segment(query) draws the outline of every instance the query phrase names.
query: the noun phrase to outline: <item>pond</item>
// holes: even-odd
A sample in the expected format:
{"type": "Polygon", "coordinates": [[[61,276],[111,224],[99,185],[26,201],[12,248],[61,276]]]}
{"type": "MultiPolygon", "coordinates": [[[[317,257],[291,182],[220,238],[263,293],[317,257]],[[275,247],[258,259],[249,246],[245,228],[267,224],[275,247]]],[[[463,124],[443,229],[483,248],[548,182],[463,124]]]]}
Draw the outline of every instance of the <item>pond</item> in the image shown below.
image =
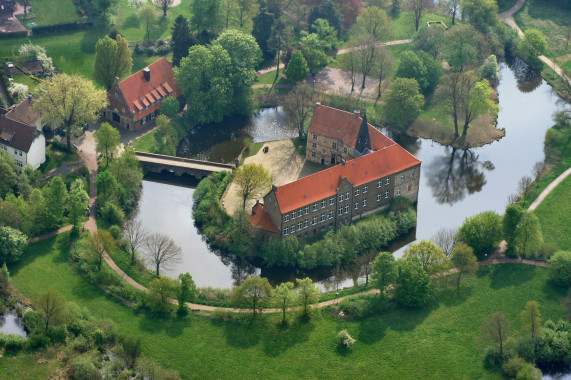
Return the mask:
{"type": "MultiPolygon", "coordinates": [[[[422,161],[418,209],[417,229],[392,247],[396,256],[402,255],[402,246],[416,240],[429,239],[441,228],[458,228],[465,218],[485,210],[493,210],[501,214],[507,204],[508,196],[516,192],[518,180],[525,175],[530,175],[534,163],[543,160],[543,143],[546,130],[553,124],[552,115],[558,108],[558,98],[546,83],[519,64],[511,68],[503,63],[500,68],[502,78],[498,88],[500,104],[498,127],[506,129],[506,137],[484,147],[467,150],[455,150],[425,139],[399,138],[398,142],[422,161]]],[[[211,250],[193,225],[192,216],[192,194],[197,182],[178,178],[178,184],[159,182],[149,177],[144,181],[139,214],[144,224],[156,231],[169,234],[183,250],[184,258],[182,263],[166,273],[172,276],[189,271],[198,286],[231,287],[249,275],[260,273],[274,283],[295,279],[296,273],[279,270],[259,270],[244,262],[235,262],[224,255],[211,250]]],[[[216,130],[201,130],[188,137],[178,150],[187,156],[229,162],[236,158],[248,137],[255,141],[266,141],[296,136],[295,130],[289,127],[281,109],[264,109],[248,121],[240,120],[228,122],[216,130]]],[[[324,288],[328,287],[329,271],[317,271],[308,274],[324,288]]],[[[352,280],[347,280],[342,286],[352,285],[352,280]]]]}
{"type": "Polygon", "coordinates": [[[22,320],[14,309],[7,309],[3,315],[0,315],[0,331],[5,335],[17,335],[27,337],[27,334],[24,328],[22,320]]]}

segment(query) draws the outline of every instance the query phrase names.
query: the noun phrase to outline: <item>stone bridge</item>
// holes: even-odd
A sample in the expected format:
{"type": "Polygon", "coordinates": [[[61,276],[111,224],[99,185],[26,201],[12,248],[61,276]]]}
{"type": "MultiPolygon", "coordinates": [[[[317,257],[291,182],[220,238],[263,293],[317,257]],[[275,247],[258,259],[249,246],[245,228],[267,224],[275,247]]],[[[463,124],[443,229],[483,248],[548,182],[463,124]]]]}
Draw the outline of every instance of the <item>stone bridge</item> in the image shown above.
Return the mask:
{"type": "Polygon", "coordinates": [[[225,170],[230,171],[234,169],[235,165],[197,160],[177,157],[155,154],[135,151],[136,154],[142,167],[151,172],[155,173],[172,172],[178,176],[185,174],[190,175],[199,180],[214,172],[220,172],[225,170]]]}

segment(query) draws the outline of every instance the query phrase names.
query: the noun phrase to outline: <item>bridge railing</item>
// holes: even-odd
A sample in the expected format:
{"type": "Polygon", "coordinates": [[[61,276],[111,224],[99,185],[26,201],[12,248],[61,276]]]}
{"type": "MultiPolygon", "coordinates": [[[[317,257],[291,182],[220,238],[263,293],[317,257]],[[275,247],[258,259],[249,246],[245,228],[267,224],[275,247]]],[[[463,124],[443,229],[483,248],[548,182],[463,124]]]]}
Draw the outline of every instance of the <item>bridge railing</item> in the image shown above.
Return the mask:
{"type": "Polygon", "coordinates": [[[207,161],[191,159],[179,157],[163,155],[144,152],[135,151],[135,154],[139,157],[155,158],[160,159],[178,162],[181,162],[193,164],[208,165],[231,170],[235,168],[235,165],[229,164],[219,163],[207,161]]]}

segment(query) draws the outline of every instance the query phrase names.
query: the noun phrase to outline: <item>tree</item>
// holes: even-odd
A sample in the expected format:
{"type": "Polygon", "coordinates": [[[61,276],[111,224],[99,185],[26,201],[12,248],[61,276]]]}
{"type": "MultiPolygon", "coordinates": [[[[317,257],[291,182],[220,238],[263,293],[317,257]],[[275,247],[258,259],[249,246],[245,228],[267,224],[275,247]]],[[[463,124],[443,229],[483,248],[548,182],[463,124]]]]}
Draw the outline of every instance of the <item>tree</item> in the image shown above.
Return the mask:
{"type": "Polygon", "coordinates": [[[101,229],[90,233],[90,255],[97,266],[98,271],[101,271],[103,259],[106,253],[112,252],[114,245],[114,239],[108,231],[101,229]]]}
{"type": "Polygon", "coordinates": [[[174,2],[174,0],[153,0],[153,1],[163,12],[163,17],[166,17],[166,15],[168,8],[172,6],[174,2]]]}
{"type": "Polygon", "coordinates": [[[182,59],[179,68],[175,68],[175,78],[188,103],[198,112],[193,112],[192,117],[199,124],[203,124],[222,121],[223,117],[228,114],[228,108],[233,96],[232,85],[229,78],[231,61],[228,52],[218,45],[209,48],[200,45],[196,45],[190,48],[188,56],[182,59]]]}
{"type": "Polygon", "coordinates": [[[314,24],[315,24],[316,20],[321,19],[327,20],[328,24],[335,28],[337,35],[340,36],[342,29],[342,20],[341,15],[335,4],[330,0],[325,0],[316,7],[313,7],[310,12],[308,18],[308,24],[312,26],[310,29],[312,31],[316,31],[314,24]]]}
{"type": "Polygon", "coordinates": [[[524,257],[530,256],[533,257],[533,254],[538,251],[543,244],[543,239],[539,220],[533,212],[525,212],[522,216],[517,226],[515,240],[520,253],[524,257]]]}
{"type": "Polygon", "coordinates": [[[4,262],[0,268],[0,297],[3,299],[7,299],[11,296],[13,289],[13,287],[11,283],[9,271],[8,271],[6,263],[5,264],[4,262]]]}
{"type": "Polygon", "coordinates": [[[381,297],[383,294],[385,289],[396,281],[398,274],[397,267],[397,263],[393,255],[389,252],[380,252],[375,259],[372,264],[371,269],[371,273],[372,281],[375,282],[376,287],[379,289],[381,297]]]}
{"type": "Polygon", "coordinates": [[[382,47],[378,47],[376,55],[377,57],[373,71],[378,79],[379,80],[378,85],[377,101],[381,98],[382,94],[381,91],[383,82],[390,77],[393,71],[395,64],[395,62],[391,55],[386,48],[382,47]]]}
{"type": "Polygon", "coordinates": [[[31,233],[35,235],[45,230],[49,223],[46,202],[41,190],[35,188],[31,193],[28,199],[28,216],[31,226],[31,233]]]}
{"type": "Polygon", "coordinates": [[[416,258],[420,263],[425,271],[429,274],[434,274],[444,270],[447,264],[447,259],[444,251],[431,241],[422,239],[419,243],[413,244],[406,248],[403,255],[403,258],[416,258]]]}
{"type": "MultiPolygon", "coordinates": [[[[5,201],[0,198],[0,226],[6,226],[11,227],[15,229],[21,230],[23,222],[21,213],[15,206],[7,201],[5,201]]],[[[11,194],[12,198],[14,196],[11,194]]]]}
{"type": "Polygon", "coordinates": [[[504,345],[508,338],[510,333],[509,328],[509,323],[504,314],[500,312],[497,312],[490,315],[483,323],[480,328],[481,332],[481,340],[488,342],[492,342],[498,345],[500,355],[503,359],[504,351],[504,345]]]}
{"type": "Polygon", "coordinates": [[[260,196],[262,196],[268,191],[272,183],[272,177],[268,170],[262,164],[245,164],[236,169],[234,176],[234,180],[239,189],[239,194],[243,202],[243,207],[245,210],[247,200],[260,196]]]}
{"type": "Polygon", "coordinates": [[[172,119],[178,116],[179,108],[180,108],[180,104],[178,100],[172,96],[170,96],[163,100],[161,107],[161,113],[166,116],[167,116],[172,119]]]}
{"type": "Polygon", "coordinates": [[[172,309],[171,297],[174,295],[176,287],[176,282],[168,277],[158,277],[153,280],[149,286],[149,291],[147,294],[147,303],[152,311],[157,314],[165,316],[170,314],[172,309]]]}
{"type": "Polygon", "coordinates": [[[533,179],[529,176],[523,176],[518,182],[518,189],[519,193],[523,196],[522,200],[524,205],[525,205],[527,194],[533,182],[533,179]]]}
{"type": "Polygon", "coordinates": [[[64,322],[67,316],[67,308],[65,299],[63,295],[57,291],[50,288],[48,290],[40,295],[37,304],[38,309],[43,312],[45,328],[46,332],[50,326],[59,324],[64,322]]]}
{"type": "Polygon", "coordinates": [[[294,290],[294,285],[291,281],[282,283],[272,290],[271,294],[272,300],[274,305],[282,310],[282,325],[285,325],[286,321],[286,313],[287,309],[293,305],[295,301],[296,294],[294,290]]]}
{"type": "Polygon", "coordinates": [[[412,13],[414,21],[415,27],[415,31],[418,31],[422,14],[426,8],[428,8],[429,4],[427,0],[408,0],[408,8],[412,13]]]}
{"type": "Polygon", "coordinates": [[[130,74],[132,66],[132,61],[131,52],[128,46],[127,40],[118,33],[115,39],[106,36],[98,41],[96,45],[96,53],[94,67],[94,75],[95,79],[109,90],[114,84],[116,79],[130,74]]]}
{"type": "Polygon", "coordinates": [[[515,254],[516,244],[517,228],[525,211],[520,205],[515,203],[507,206],[504,215],[502,219],[502,226],[504,237],[507,243],[507,250],[506,254],[510,256],[515,254]]]}
{"type": "Polygon", "coordinates": [[[160,273],[160,269],[169,269],[174,265],[180,262],[182,253],[181,248],[176,245],[172,238],[167,235],[156,233],[151,233],[147,235],[144,243],[146,250],[146,254],[145,256],[148,261],[155,269],[156,276],[159,277],[160,273]]]}
{"type": "Polygon", "coordinates": [[[171,43],[173,50],[173,56],[172,60],[173,66],[179,66],[181,59],[187,56],[190,47],[196,44],[195,40],[191,33],[188,21],[183,15],[179,15],[175,20],[173,27],[171,29],[172,32],[171,43]]]}
{"type": "Polygon", "coordinates": [[[309,69],[306,61],[303,55],[301,50],[295,50],[292,54],[289,62],[285,70],[285,73],[288,79],[295,83],[302,81],[307,75],[309,73],[309,69]]]}
{"type": "Polygon", "coordinates": [[[549,272],[550,278],[556,285],[561,286],[569,286],[571,283],[571,251],[558,251],[548,260],[549,266],[549,272]]]}
{"type": "Polygon", "coordinates": [[[296,281],[298,285],[298,294],[299,304],[301,304],[303,309],[303,315],[307,317],[308,315],[308,308],[310,304],[317,303],[320,291],[309,277],[304,279],[297,279],[296,281]]]}
{"type": "Polygon", "coordinates": [[[462,19],[467,21],[477,29],[482,32],[485,33],[492,27],[496,25],[498,18],[498,6],[496,0],[461,0],[460,5],[462,12],[462,19]]]}
{"type": "Polygon", "coordinates": [[[499,72],[499,67],[497,61],[497,57],[492,53],[484,62],[480,69],[480,73],[482,77],[489,80],[494,82],[498,81],[500,77],[499,72]]]}
{"type": "Polygon", "coordinates": [[[27,246],[27,236],[18,230],[6,226],[2,226],[4,227],[0,227],[0,263],[11,263],[19,260],[25,250],[27,246]]]}
{"type": "Polygon", "coordinates": [[[269,46],[268,42],[270,38],[274,24],[276,20],[273,14],[269,12],[267,6],[266,2],[261,2],[259,10],[257,14],[253,18],[253,28],[252,33],[265,59],[271,58],[275,53],[269,46]]]}
{"type": "Polygon", "coordinates": [[[461,278],[464,273],[474,273],[477,269],[477,259],[473,252],[473,249],[467,245],[463,243],[458,243],[452,250],[450,259],[454,266],[458,270],[457,283],[457,291],[459,292],[461,278]]]}
{"type": "Polygon", "coordinates": [[[119,145],[119,141],[120,135],[119,131],[108,123],[104,122],[98,130],[94,134],[96,142],[96,151],[102,155],[105,161],[105,165],[104,170],[106,170],[109,164],[109,160],[113,157],[116,152],[119,145]]]}
{"type": "Polygon", "coordinates": [[[156,27],[158,23],[158,14],[156,8],[150,3],[145,3],[142,7],[137,10],[137,16],[140,22],[144,27],[146,31],[147,41],[151,41],[151,33],[156,27]]]}
{"type": "Polygon", "coordinates": [[[338,56],[341,66],[351,83],[351,93],[353,93],[358,72],[359,68],[359,57],[358,52],[355,48],[355,44],[353,43],[348,47],[348,52],[342,55],[338,56]]]}
{"type": "MultiPolygon", "coordinates": [[[[235,7],[227,6],[227,12],[230,11],[233,16],[233,20],[238,27],[242,29],[246,27],[249,22],[257,12],[259,8],[258,1],[254,0],[227,0],[227,4],[230,5],[235,4],[235,7]]],[[[227,13],[226,20],[226,28],[228,28],[228,17],[228,13],[227,13]]]]}
{"type": "Polygon", "coordinates": [[[124,235],[127,240],[129,244],[131,255],[131,263],[135,263],[136,251],[142,247],[143,247],[148,232],[145,228],[141,221],[137,219],[129,219],[126,223],[124,227],[124,235]]]}
{"type": "Polygon", "coordinates": [[[465,73],[467,74],[462,76],[463,83],[461,86],[465,89],[471,88],[469,91],[464,91],[459,104],[459,112],[464,118],[463,130],[460,139],[464,143],[467,133],[470,124],[477,116],[489,113],[493,114],[493,119],[499,110],[499,106],[491,99],[492,89],[487,79],[476,82],[476,76],[469,73],[465,73]]]}
{"type": "Polygon", "coordinates": [[[102,209],[108,203],[118,204],[119,190],[118,192],[119,186],[116,179],[113,174],[109,171],[100,171],[96,178],[96,182],[98,195],[98,208],[102,209]]]}
{"type": "Polygon", "coordinates": [[[451,228],[440,228],[436,233],[431,239],[436,245],[442,249],[447,258],[450,258],[451,253],[457,242],[458,236],[458,230],[451,228]]]}
{"type": "Polygon", "coordinates": [[[355,29],[356,34],[364,36],[371,36],[375,42],[380,42],[387,39],[391,35],[393,27],[392,23],[385,11],[375,6],[368,6],[370,7],[363,8],[356,20],[355,29]]]}
{"type": "Polygon", "coordinates": [[[105,108],[107,104],[107,95],[104,90],[96,89],[92,82],[79,76],[75,75],[60,74],[52,77],[50,81],[42,81],[36,89],[37,98],[33,105],[34,108],[42,117],[43,122],[47,124],[59,124],[66,128],[67,144],[67,148],[71,153],[71,136],[78,127],[97,119],[99,112],[105,108]]]}
{"type": "Polygon", "coordinates": [[[262,309],[271,297],[272,288],[267,279],[259,276],[253,276],[248,278],[239,286],[232,290],[231,299],[233,304],[239,307],[245,307],[251,309],[253,312],[253,317],[255,318],[257,311],[262,309]]]}
{"type": "Polygon", "coordinates": [[[142,7],[147,1],[148,0],[128,0],[128,4],[130,8],[134,9],[135,11],[142,7]]]}
{"type": "Polygon", "coordinates": [[[385,114],[387,122],[391,125],[403,131],[417,118],[424,104],[424,96],[419,93],[419,85],[415,79],[403,78],[396,78],[387,92],[385,100],[385,114]]]}
{"type": "Polygon", "coordinates": [[[12,193],[14,189],[18,182],[18,170],[15,162],[8,154],[4,149],[0,149],[0,198],[5,198],[7,195],[12,193]]]}
{"type": "Polygon", "coordinates": [[[312,29],[315,30],[315,34],[317,35],[323,49],[323,50],[328,51],[337,50],[340,44],[340,42],[336,35],[338,35],[337,31],[334,27],[329,25],[328,21],[326,19],[318,18],[312,25],[312,29]]]}
{"type": "Polygon", "coordinates": [[[191,5],[192,15],[190,22],[191,26],[197,31],[199,35],[213,35],[217,34],[220,28],[222,14],[221,11],[221,1],[217,0],[194,0],[191,5]]]}
{"type": "Polygon", "coordinates": [[[116,9],[118,1],[119,0],[95,0],[94,4],[100,15],[104,16],[116,9]]]}
{"type": "Polygon", "coordinates": [[[342,24],[344,29],[350,28],[355,22],[363,6],[362,0],[333,0],[336,6],[339,10],[342,16],[342,24]]]}
{"type": "Polygon", "coordinates": [[[413,39],[415,50],[421,50],[425,52],[430,55],[434,59],[438,59],[440,55],[443,51],[445,42],[449,37],[450,30],[446,32],[446,40],[444,31],[440,28],[434,27],[422,27],[415,35],[413,39]]]}
{"type": "Polygon", "coordinates": [[[184,315],[189,311],[185,303],[193,300],[196,294],[196,286],[194,281],[192,277],[189,273],[181,273],[178,277],[179,283],[177,288],[176,293],[178,304],[178,311],[179,315],[184,315]]]}
{"type": "Polygon", "coordinates": [[[306,83],[302,83],[295,86],[288,94],[285,98],[283,106],[285,113],[288,115],[290,122],[294,123],[298,131],[298,135],[300,138],[306,135],[305,125],[310,116],[313,112],[315,106],[316,94],[314,90],[306,83]]]}
{"type": "Polygon", "coordinates": [[[230,59],[230,82],[232,86],[232,100],[229,105],[230,113],[245,115],[249,115],[253,107],[252,102],[252,88],[257,76],[255,69],[261,60],[262,56],[261,52],[253,36],[237,30],[227,30],[220,35],[213,44],[213,47],[219,46],[227,52],[230,59]]]}
{"type": "Polygon", "coordinates": [[[495,211],[486,211],[467,218],[459,229],[460,239],[468,245],[473,248],[476,255],[479,259],[482,259],[484,255],[492,252],[497,244],[501,239],[501,233],[502,229],[501,224],[501,218],[495,211]]]}
{"type": "Polygon", "coordinates": [[[444,48],[445,57],[450,65],[457,71],[461,71],[465,65],[469,65],[475,62],[478,56],[477,43],[478,33],[471,25],[459,25],[448,32],[448,37],[445,41],[444,48]]]}
{"type": "MultiPolygon", "coordinates": [[[[289,39],[290,29],[286,27],[282,17],[281,17],[274,21],[266,44],[268,52],[267,54],[275,57],[276,63],[277,64],[276,75],[274,79],[274,84],[279,77],[281,57],[281,53],[283,49],[287,47],[288,39],[289,39]]],[[[307,75],[307,70],[304,74],[307,75]]]]}
{"type": "Polygon", "coordinates": [[[421,92],[423,92],[427,89],[428,85],[427,76],[427,70],[424,64],[417,54],[412,51],[405,51],[401,56],[401,57],[396,70],[396,76],[402,78],[408,78],[415,79],[418,84],[420,88],[421,92]]]}
{"type": "Polygon", "coordinates": [[[170,120],[167,116],[163,115],[159,115],[156,119],[156,123],[157,127],[154,136],[155,143],[154,148],[154,152],[156,153],[165,155],[176,156],[177,148],[179,144],[179,138],[177,132],[172,125],[170,120]]]}
{"type": "Polygon", "coordinates": [[[419,307],[425,303],[429,294],[429,276],[420,263],[416,258],[410,258],[406,259],[402,259],[397,261],[398,276],[396,282],[395,299],[404,306],[411,307],[419,307]]]}
{"type": "Polygon", "coordinates": [[[54,176],[42,190],[46,202],[47,212],[49,220],[48,226],[51,228],[58,226],[62,219],[67,199],[67,188],[61,176],[54,176]]]}
{"type": "Polygon", "coordinates": [[[452,25],[455,25],[455,20],[456,16],[460,10],[460,0],[442,0],[441,3],[442,8],[448,13],[452,16],[452,25]]]}
{"type": "Polygon", "coordinates": [[[522,311],[520,315],[522,322],[522,330],[529,333],[533,339],[540,335],[541,329],[541,315],[539,309],[539,303],[535,301],[528,301],[525,306],[524,310],[522,311]]]}
{"type": "Polygon", "coordinates": [[[71,184],[68,200],[69,221],[71,222],[74,227],[74,230],[78,231],[81,223],[85,220],[85,216],[86,212],[89,202],[89,196],[84,189],[83,181],[81,179],[77,179],[71,184]]]}

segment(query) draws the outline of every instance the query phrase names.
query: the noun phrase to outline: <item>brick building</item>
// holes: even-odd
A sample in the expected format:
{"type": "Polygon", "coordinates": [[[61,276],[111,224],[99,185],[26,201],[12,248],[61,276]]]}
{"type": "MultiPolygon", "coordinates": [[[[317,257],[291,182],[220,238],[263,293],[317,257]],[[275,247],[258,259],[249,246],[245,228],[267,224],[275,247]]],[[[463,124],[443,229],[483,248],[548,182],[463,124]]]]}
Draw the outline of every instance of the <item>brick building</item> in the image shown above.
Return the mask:
{"type": "Polygon", "coordinates": [[[324,165],[335,165],[316,173],[279,187],[274,187],[264,198],[263,203],[256,203],[252,210],[251,223],[255,226],[274,236],[284,237],[288,235],[307,236],[344,224],[387,208],[394,196],[403,196],[416,203],[418,195],[421,162],[399,145],[368,123],[365,115],[361,117],[355,114],[317,104],[308,132],[308,160],[320,162],[324,165]]]}
{"type": "Polygon", "coordinates": [[[103,114],[104,118],[113,124],[131,130],[137,130],[147,123],[152,121],[160,112],[162,101],[170,95],[182,101],[182,96],[174,80],[174,73],[171,65],[164,57],[122,81],[116,80],[115,85],[108,91],[108,107],[103,114]]]}

